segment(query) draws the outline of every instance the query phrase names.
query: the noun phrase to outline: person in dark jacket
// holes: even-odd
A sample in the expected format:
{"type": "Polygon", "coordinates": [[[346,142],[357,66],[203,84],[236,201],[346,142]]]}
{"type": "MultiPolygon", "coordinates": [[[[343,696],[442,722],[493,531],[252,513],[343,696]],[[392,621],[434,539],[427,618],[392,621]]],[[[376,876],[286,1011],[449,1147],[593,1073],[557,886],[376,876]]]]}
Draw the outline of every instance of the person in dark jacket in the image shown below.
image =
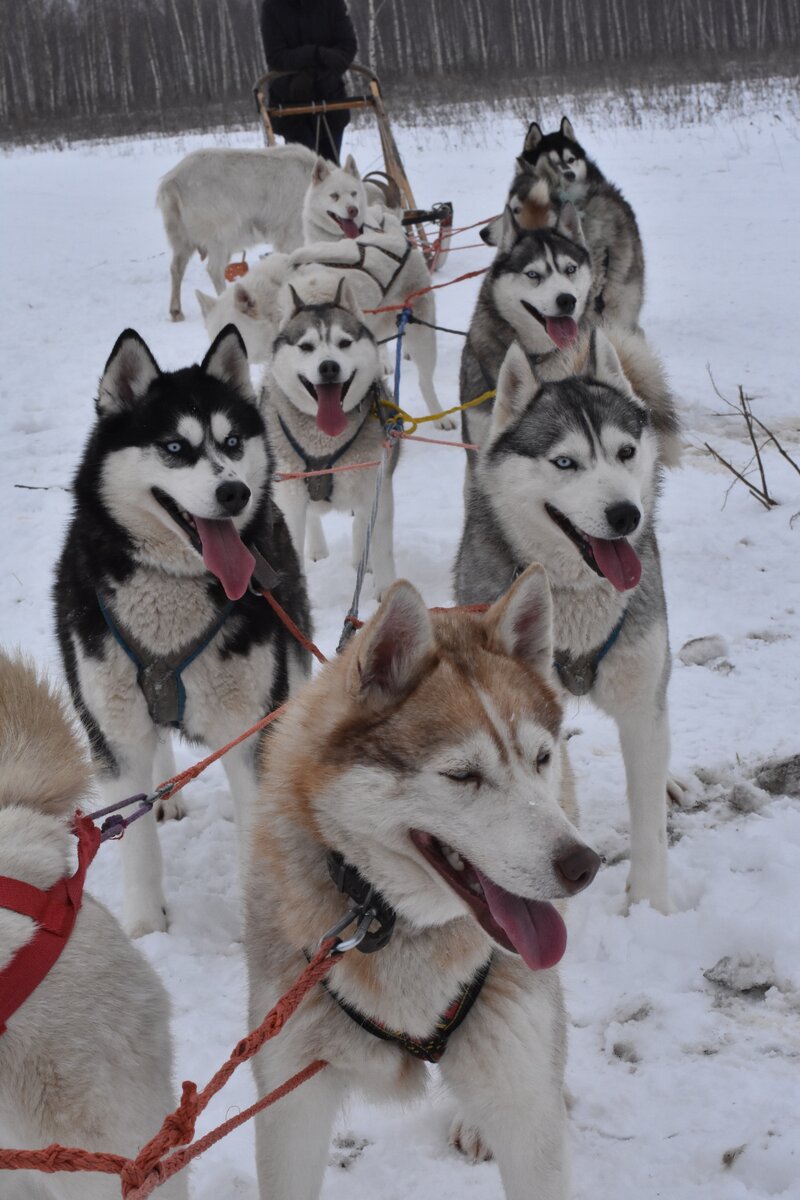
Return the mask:
{"type": "MultiPolygon", "coordinates": [[[[301,105],[325,100],[329,102],[345,98],[344,73],[353,61],[357,50],[356,35],[344,0],[264,0],[261,11],[261,31],[269,70],[291,71],[292,75],[273,81],[269,88],[269,105],[301,105]]],[[[350,119],[349,112],[345,109],[320,115],[277,116],[272,119],[273,129],[289,142],[299,142],[338,164],[344,130],[350,119]]]]}

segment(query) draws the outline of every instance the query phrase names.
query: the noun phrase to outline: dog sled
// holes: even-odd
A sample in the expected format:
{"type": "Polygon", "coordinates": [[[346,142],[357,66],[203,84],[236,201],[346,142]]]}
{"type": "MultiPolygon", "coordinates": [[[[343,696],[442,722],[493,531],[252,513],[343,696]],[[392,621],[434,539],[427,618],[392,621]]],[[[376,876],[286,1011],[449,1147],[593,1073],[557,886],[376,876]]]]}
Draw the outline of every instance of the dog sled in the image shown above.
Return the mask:
{"type": "Polygon", "coordinates": [[[278,116],[316,115],[321,122],[326,121],[326,114],[339,110],[372,110],[377,122],[385,170],[370,172],[363,178],[378,185],[387,197],[387,202],[403,208],[402,224],[407,228],[410,238],[419,246],[432,273],[442,267],[447,257],[453,220],[453,207],[451,202],[440,202],[425,210],[417,206],[388,118],[378,77],[369,68],[353,63],[348,70],[364,82],[366,90],[361,94],[347,96],[341,100],[300,105],[268,105],[268,87],[270,82],[294,73],[285,71],[271,71],[260,77],[253,86],[258,113],[263,126],[267,144],[272,147],[276,142],[272,119],[278,116]]]}

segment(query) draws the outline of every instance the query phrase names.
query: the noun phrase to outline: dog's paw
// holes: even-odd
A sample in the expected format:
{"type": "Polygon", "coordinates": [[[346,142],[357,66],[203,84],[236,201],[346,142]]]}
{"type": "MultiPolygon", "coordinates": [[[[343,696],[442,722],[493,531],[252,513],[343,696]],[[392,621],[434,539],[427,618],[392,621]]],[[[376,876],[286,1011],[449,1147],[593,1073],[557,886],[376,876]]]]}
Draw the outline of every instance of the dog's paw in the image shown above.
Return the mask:
{"type": "Polygon", "coordinates": [[[492,1160],[493,1153],[490,1147],[485,1143],[479,1130],[474,1126],[464,1123],[460,1118],[456,1117],[451,1126],[449,1137],[450,1145],[472,1163],[477,1164],[492,1160]]]}
{"type": "Polygon", "coordinates": [[[187,808],[183,800],[182,794],[179,793],[165,800],[160,800],[155,806],[156,819],[160,822],[171,820],[181,821],[187,814],[187,808]]]}
{"type": "Polygon", "coordinates": [[[625,903],[623,909],[623,915],[628,915],[632,905],[639,903],[647,903],[655,911],[668,916],[674,911],[668,896],[668,889],[664,887],[654,887],[648,883],[637,883],[629,876],[626,886],[625,903]]]}
{"type": "Polygon", "coordinates": [[[170,311],[170,319],[174,322],[181,322],[185,320],[185,317],[181,310],[176,311],[170,311]]]}
{"type": "Polygon", "coordinates": [[[167,910],[165,905],[153,905],[148,903],[126,909],[123,921],[125,931],[131,939],[136,939],[150,933],[157,932],[166,932],[168,928],[167,910]]]}
{"type": "Polygon", "coordinates": [[[668,773],[666,790],[668,803],[678,807],[683,807],[688,799],[689,785],[686,780],[678,776],[668,773]]]}
{"type": "Polygon", "coordinates": [[[434,427],[439,430],[450,431],[457,429],[456,420],[451,416],[443,416],[435,422],[434,427]]]}

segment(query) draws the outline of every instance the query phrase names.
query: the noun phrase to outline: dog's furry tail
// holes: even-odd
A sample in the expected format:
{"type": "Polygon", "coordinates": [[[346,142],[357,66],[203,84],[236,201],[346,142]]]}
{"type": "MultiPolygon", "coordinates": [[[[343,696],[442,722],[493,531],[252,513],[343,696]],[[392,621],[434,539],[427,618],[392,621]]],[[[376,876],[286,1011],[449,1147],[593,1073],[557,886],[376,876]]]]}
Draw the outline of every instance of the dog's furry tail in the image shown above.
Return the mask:
{"type": "Polygon", "coordinates": [[[90,784],[91,769],[82,745],[77,726],[64,698],[30,662],[20,657],[12,658],[0,650],[0,808],[17,805],[33,808],[53,816],[71,813],[83,801],[90,784]]]}

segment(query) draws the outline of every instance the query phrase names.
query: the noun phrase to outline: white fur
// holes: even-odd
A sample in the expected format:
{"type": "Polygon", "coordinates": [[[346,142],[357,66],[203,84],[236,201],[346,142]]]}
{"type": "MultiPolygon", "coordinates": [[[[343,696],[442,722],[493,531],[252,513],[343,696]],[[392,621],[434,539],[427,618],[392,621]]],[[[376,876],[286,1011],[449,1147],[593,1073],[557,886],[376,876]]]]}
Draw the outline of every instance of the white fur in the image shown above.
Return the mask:
{"type": "Polygon", "coordinates": [[[234,253],[267,241],[280,251],[290,251],[302,243],[301,206],[315,160],[313,152],[298,144],[257,150],[214,148],[192,152],[160,180],[156,201],[162,212],[168,240],[172,249],[170,313],[173,320],[182,320],[180,289],[187,264],[195,250],[208,259],[208,272],[218,295],[225,287],[224,269],[234,253]]]}

